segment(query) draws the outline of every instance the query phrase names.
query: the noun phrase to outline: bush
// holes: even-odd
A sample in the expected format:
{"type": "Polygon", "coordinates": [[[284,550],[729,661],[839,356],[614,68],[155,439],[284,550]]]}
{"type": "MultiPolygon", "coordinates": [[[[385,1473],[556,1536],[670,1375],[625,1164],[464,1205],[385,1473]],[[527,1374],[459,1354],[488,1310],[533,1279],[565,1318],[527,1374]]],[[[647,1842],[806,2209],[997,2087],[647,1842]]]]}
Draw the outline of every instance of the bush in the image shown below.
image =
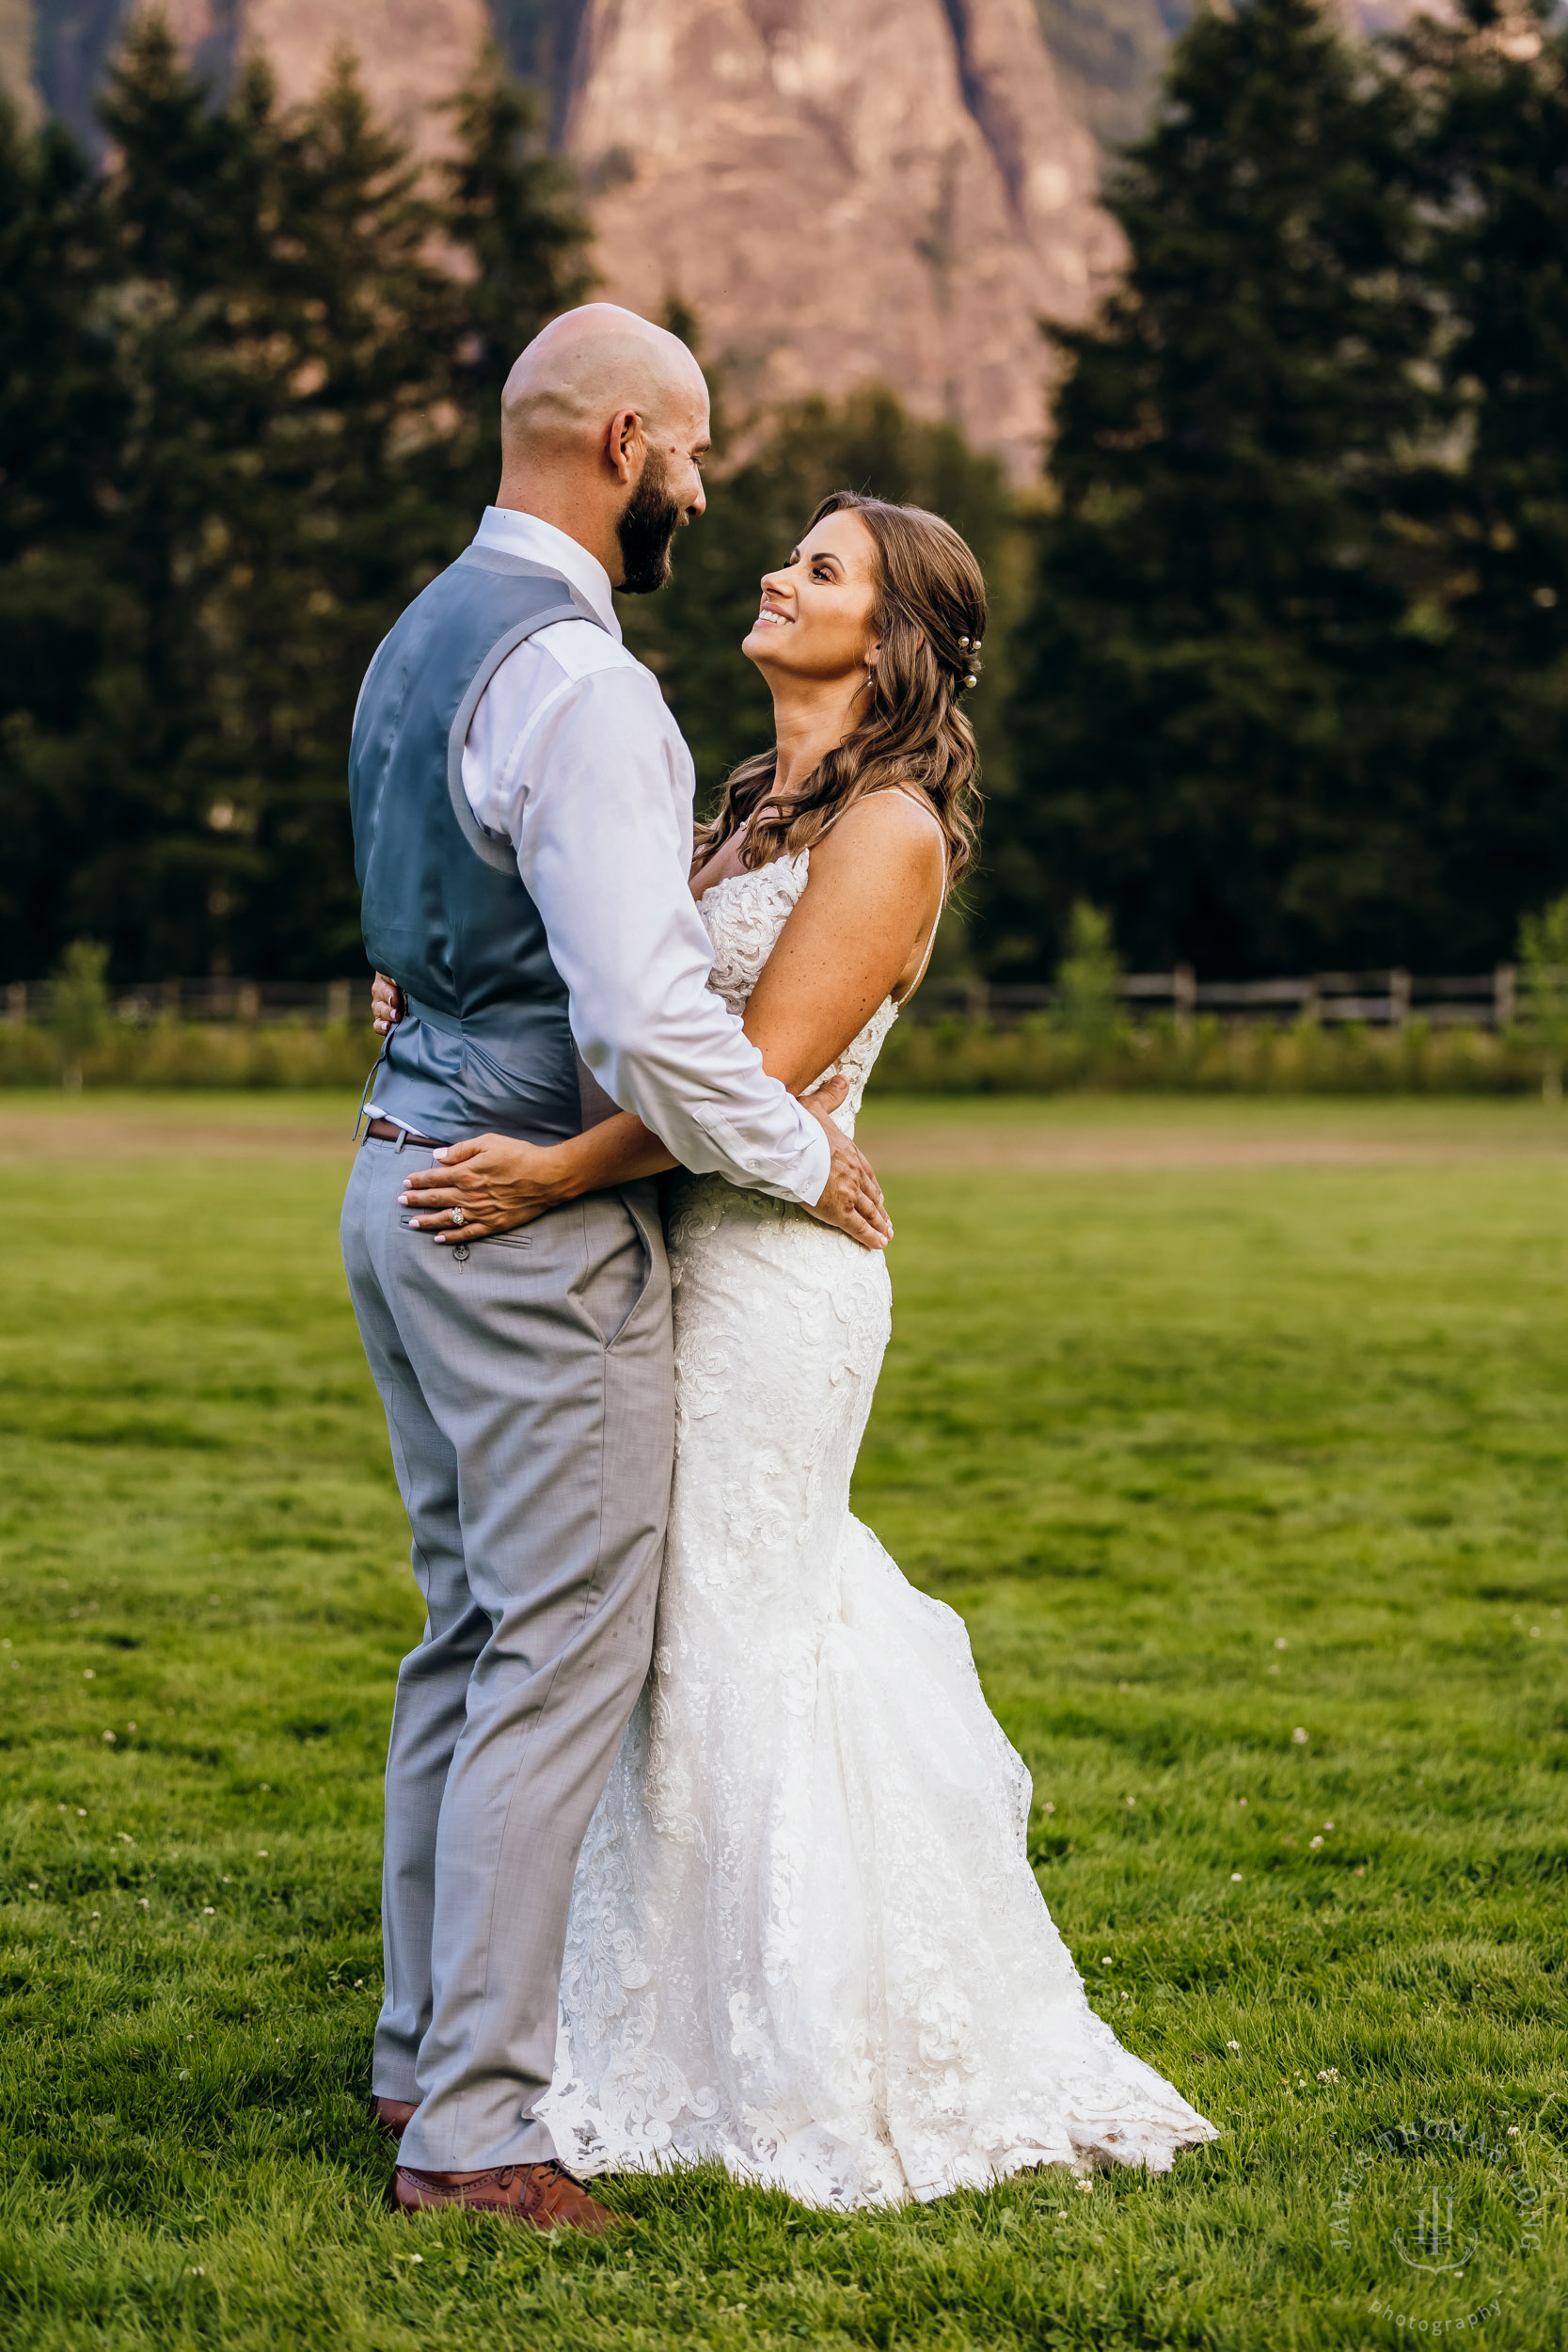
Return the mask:
{"type": "Polygon", "coordinates": [[[1541,1057],[1543,1095],[1547,1101],[1561,1099],[1563,1061],[1568,1056],[1568,895],[1552,901],[1539,915],[1527,915],[1521,922],[1519,948],[1523,976],[1523,1032],[1541,1057]]]}
{"type": "MultiPolygon", "coordinates": [[[[1478,1028],[1432,1029],[1417,1020],[1402,1031],[1298,1025],[1291,1028],[1229,1025],[1209,1016],[1183,1027],[1164,1018],[1097,1042],[1039,1015],[1009,1030],[957,1016],[925,1025],[909,1018],[895,1025],[872,1082],[877,1092],[1060,1094],[1081,1089],[1251,1094],[1516,1094],[1533,1091],[1540,1083],[1540,1053],[1524,1025],[1500,1036],[1478,1028]]],[[[147,1026],[113,1023],[80,1057],[81,1083],[90,1088],[360,1089],[375,1057],[375,1040],[359,1025],[204,1025],[166,1020],[147,1026]]],[[[0,1027],[0,1087],[58,1084],[62,1071],[58,1039],[50,1029],[30,1024],[0,1027]]]]}
{"type": "Polygon", "coordinates": [[[1091,1087],[1114,1090],[1221,1093],[1512,1094],[1532,1090],[1540,1068],[1524,1035],[1458,1027],[1434,1030],[1417,1021],[1401,1030],[1370,1030],[1354,1024],[1332,1030],[1306,1022],[1288,1028],[1225,1024],[1210,1016],[1184,1026],[1161,1019],[1097,1044],[1037,1018],[1006,1031],[959,1018],[921,1025],[911,1021],[896,1024],[878,1063],[876,1090],[942,1093],[1060,1093],[1091,1087]]]}
{"type": "MultiPolygon", "coordinates": [[[[80,1053],[77,1083],[92,1088],[240,1089],[359,1089],[375,1058],[376,1041],[363,1027],[347,1024],[321,1026],[288,1022],[261,1026],[197,1024],[168,1020],[147,1025],[112,1024],[80,1053]]],[[[57,1083],[62,1073],[57,1037],[34,1024],[0,1026],[0,1087],[57,1083]]]]}
{"type": "Polygon", "coordinates": [[[1092,1053],[1102,1055],[1112,1049],[1123,1025],[1118,993],[1119,966],[1108,915],[1082,898],[1073,904],[1069,917],[1067,951],[1058,967],[1056,1018],[1061,1028],[1092,1053]]]}
{"type": "Polygon", "coordinates": [[[70,944],[50,986],[50,1025],[58,1041],[62,1061],[62,1081],[69,1090],[80,1090],[83,1083],[83,1060],[100,1042],[108,1025],[111,1009],[105,977],[108,961],[108,947],[95,941],[78,940],[70,944]]]}

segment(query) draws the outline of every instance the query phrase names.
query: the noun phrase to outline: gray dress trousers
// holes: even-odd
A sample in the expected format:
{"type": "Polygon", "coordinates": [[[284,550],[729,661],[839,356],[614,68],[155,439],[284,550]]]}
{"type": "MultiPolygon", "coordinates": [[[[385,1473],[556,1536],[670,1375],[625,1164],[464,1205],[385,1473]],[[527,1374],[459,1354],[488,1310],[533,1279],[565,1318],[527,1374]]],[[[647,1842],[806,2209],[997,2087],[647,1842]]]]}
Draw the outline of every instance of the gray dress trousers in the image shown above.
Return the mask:
{"type": "Polygon", "coordinates": [[[549,2158],[555,2148],[533,2110],[553,2074],[562,1955],[578,1850],[649,1664],[673,1465],[673,1397],[669,1276],[653,1183],[584,1197],[512,1233],[455,1246],[414,1231],[396,1196],[429,1150],[368,1138],[357,1151],[341,1226],[350,1291],[372,1375],[386,1409],[395,1470],[412,1529],[412,1565],[428,1611],[423,1637],[400,1668],[387,1771],[384,1885],[385,1998],[375,2039],[373,2083],[377,2094],[420,2102],[399,2160],[420,2170],[467,2170],[549,2158]]]}

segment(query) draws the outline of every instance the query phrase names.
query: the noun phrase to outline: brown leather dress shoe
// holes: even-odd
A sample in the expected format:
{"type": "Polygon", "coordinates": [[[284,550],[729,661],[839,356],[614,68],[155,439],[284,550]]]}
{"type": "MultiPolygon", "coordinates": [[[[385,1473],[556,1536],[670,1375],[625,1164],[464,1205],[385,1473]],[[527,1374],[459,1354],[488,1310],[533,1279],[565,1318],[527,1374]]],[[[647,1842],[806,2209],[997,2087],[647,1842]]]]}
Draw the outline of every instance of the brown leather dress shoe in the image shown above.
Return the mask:
{"type": "Polygon", "coordinates": [[[546,2234],[562,2227],[598,2235],[626,2225],[622,2218],[598,2203],[559,2160],[514,2165],[466,2177],[397,2168],[390,2188],[393,2209],[408,2215],[423,2210],[458,2208],[474,2212],[498,2214],[546,2234]]]}
{"type": "Polygon", "coordinates": [[[379,2128],[395,2140],[400,2140],[407,2125],[417,2111],[417,2103],[404,2101],[382,2095],[374,2095],[372,2102],[373,2116],[379,2128]]]}

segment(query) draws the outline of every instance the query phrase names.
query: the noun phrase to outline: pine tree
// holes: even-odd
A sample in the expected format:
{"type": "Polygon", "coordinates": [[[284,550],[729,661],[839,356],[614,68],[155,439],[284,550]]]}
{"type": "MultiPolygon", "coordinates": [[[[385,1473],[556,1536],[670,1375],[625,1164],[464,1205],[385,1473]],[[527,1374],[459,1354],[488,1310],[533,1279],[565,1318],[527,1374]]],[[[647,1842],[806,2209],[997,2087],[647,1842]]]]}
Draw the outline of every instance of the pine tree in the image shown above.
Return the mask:
{"type": "Polygon", "coordinates": [[[252,84],[255,121],[271,147],[270,185],[259,218],[262,248],[231,313],[242,337],[242,376],[256,404],[225,456],[204,532],[218,557],[201,612],[213,691],[190,754],[205,800],[209,840],[222,824],[229,955],[236,970],[303,975],[353,967],[358,957],[358,913],[342,774],[355,694],[370,656],[393,616],[468,536],[453,510],[442,458],[458,424],[450,384],[463,321],[459,292],[429,249],[439,220],[402,144],[374,122],[350,65],[341,60],[315,103],[280,122],[262,112],[268,93],[252,84]]]}
{"type": "Polygon", "coordinates": [[[1411,89],[1346,44],[1308,0],[1245,0],[1233,15],[1203,14],[1176,49],[1160,116],[1109,195],[1129,244],[1128,274],[1096,326],[1054,337],[1071,370],[1060,395],[1052,468],[1059,504],[1043,521],[1012,721],[1017,789],[991,807],[982,940],[993,970],[1044,976],[1072,898],[1106,906],[1132,963],[1249,972],[1429,952],[1442,899],[1418,787],[1423,744],[1446,721],[1440,651],[1418,626],[1438,550],[1445,410],[1432,362],[1438,324],[1421,268],[1411,89]]]}
{"type": "Polygon", "coordinates": [[[442,230],[466,256],[463,285],[466,331],[458,350],[454,384],[471,445],[466,455],[475,477],[466,485],[469,501],[489,500],[498,469],[496,425],[501,390],[515,356],[552,315],[587,298],[594,282],[586,259],[591,231],[572,173],[546,149],[542,133],[543,101],[528,85],[508,77],[492,49],[451,105],[459,149],[445,167],[442,230]]]}
{"type": "Polygon", "coordinates": [[[282,396],[268,305],[257,296],[267,277],[263,217],[278,197],[272,91],[258,68],[230,104],[214,107],[158,18],[135,22],[100,109],[116,154],[104,196],[115,249],[115,361],[130,407],[114,485],[115,530],[105,557],[119,597],[121,628],[95,679],[93,718],[74,744],[80,858],[65,911],[67,926],[111,941],[117,968],[133,974],[230,970],[232,907],[243,874],[257,867],[247,835],[251,810],[225,798],[232,758],[224,758],[222,709],[237,647],[224,616],[244,564],[229,528],[243,495],[261,489],[255,456],[282,396]]]}
{"type": "Polygon", "coordinates": [[[107,317],[108,242],[100,183],[67,133],[53,123],[29,135],[0,95],[0,830],[7,850],[0,862],[0,930],[12,973],[42,974],[53,961],[57,943],[53,917],[77,853],[59,748],[82,724],[103,646],[112,630],[114,596],[103,564],[126,399],[114,373],[107,317]]]}
{"type": "MultiPolygon", "coordinates": [[[[487,71],[459,103],[464,150],[444,185],[373,120],[346,59],[310,107],[281,114],[265,70],[253,64],[221,102],[187,69],[159,19],[135,23],[102,106],[115,162],[103,186],[76,199],[95,227],[93,393],[112,425],[80,503],[98,535],[39,625],[70,694],[48,707],[24,675],[12,686],[8,734],[26,754],[10,766],[40,841],[24,862],[36,934],[20,969],[46,970],[70,935],[105,938],[122,977],[207,971],[309,977],[354,964],[360,949],[343,773],[355,694],[370,654],[401,608],[469,538],[498,468],[497,394],[514,349],[582,287],[582,230],[559,170],[531,145],[530,104],[487,71]],[[452,248],[467,246],[476,267],[453,269],[452,248]]],[[[17,523],[15,565],[60,564],[72,543],[62,517],[40,508],[17,523]]],[[[12,276],[41,302],[53,235],[39,198],[24,224],[12,276]]]]}
{"type": "Polygon", "coordinates": [[[1425,775],[1425,800],[1452,880],[1453,927],[1472,963],[1511,953],[1515,920],[1568,885],[1568,33],[1550,6],[1523,4],[1503,13],[1485,0],[1473,0],[1454,18],[1422,20],[1401,46],[1402,67],[1426,102],[1421,152],[1429,173],[1427,202],[1442,226],[1432,255],[1432,274],[1451,322],[1443,368],[1465,455],[1444,526],[1442,576],[1428,622],[1442,649],[1450,722],[1425,775]]]}

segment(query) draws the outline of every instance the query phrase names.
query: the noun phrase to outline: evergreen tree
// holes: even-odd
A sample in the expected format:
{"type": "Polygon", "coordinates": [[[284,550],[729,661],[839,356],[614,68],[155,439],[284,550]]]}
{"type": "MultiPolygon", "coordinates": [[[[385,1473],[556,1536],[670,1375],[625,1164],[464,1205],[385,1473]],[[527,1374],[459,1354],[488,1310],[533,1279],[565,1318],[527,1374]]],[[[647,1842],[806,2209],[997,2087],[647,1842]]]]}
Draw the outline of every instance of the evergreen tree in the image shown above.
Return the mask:
{"type": "Polygon", "coordinates": [[[1545,0],[1501,12],[1486,0],[1468,0],[1464,14],[1422,22],[1400,46],[1402,65],[1426,103],[1421,152],[1429,173],[1427,202],[1441,225],[1430,267],[1451,324],[1443,366],[1465,459],[1445,520],[1442,567],[1424,619],[1442,654],[1449,723],[1423,776],[1425,804],[1453,886],[1452,933],[1468,944],[1469,962],[1510,954],[1515,919],[1568,885],[1568,32],[1545,0]]]}
{"type": "Polygon", "coordinates": [[[270,597],[271,579],[255,580],[255,533],[287,538],[293,516],[268,446],[289,398],[290,341],[267,226],[280,212],[280,151],[270,84],[260,66],[221,107],[183,67],[168,30],[154,17],[135,24],[100,109],[116,155],[105,196],[116,251],[116,361],[131,407],[119,464],[110,566],[120,595],[123,627],[95,682],[95,713],[73,745],[80,861],[63,914],[66,928],[107,939],[121,973],[229,971],[246,885],[264,882],[261,831],[265,740],[251,725],[259,651],[254,608],[270,597]]]}
{"type": "Polygon", "coordinates": [[[1074,898],[1106,906],[1133,965],[1254,971],[1440,955],[1446,883],[1418,787],[1424,746],[1447,723],[1441,652],[1420,624],[1439,550],[1446,411],[1432,365],[1439,322],[1421,270],[1411,89],[1346,44],[1308,0],[1245,0],[1233,15],[1204,14],[1177,47],[1156,128],[1132,153],[1108,199],[1130,246],[1127,277],[1094,327],[1055,337],[1072,371],[1060,394],[1053,468],[1059,506],[1043,520],[1012,722],[1017,788],[990,810],[982,940],[992,970],[1043,976],[1074,898]]]}
{"type": "Polygon", "coordinates": [[[0,863],[0,925],[12,972],[39,974],[48,969],[57,946],[52,916],[79,850],[59,770],[58,748],[81,725],[113,616],[114,596],[103,564],[127,404],[113,367],[107,317],[108,240],[100,183],[68,135],[53,124],[29,136],[0,94],[0,822],[7,851],[0,863]]]}
{"type": "MultiPolygon", "coordinates": [[[[184,608],[183,643],[195,670],[179,769],[193,848],[173,870],[207,877],[203,905],[184,901],[187,923],[206,915],[203,961],[216,968],[302,976],[354,964],[359,926],[343,777],[354,696],[370,654],[400,607],[463,543],[440,461],[459,424],[450,388],[463,310],[453,280],[428,255],[436,218],[400,144],[376,126],[345,63],[306,113],[279,121],[263,78],[255,74],[235,102],[265,163],[244,278],[224,295],[221,316],[233,348],[208,349],[229,394],[225,429],[214,436],[211,471],[162,603],[184,608]]],[[[174,844],[164,833],[156,854],[169,860],[174,844]]]]}
{"type": "MultiPolygon", "coordinates": [[[[24,884],[37,914],[22,971],[47,969],[64,938],[86,931],[109,942],[119,976],[210,971],[313,977],[356,960],[359,929],[342,777],[354,699],[369,654],[404,603],[467,541],[496,478],[498,387],[515,347],[580,291],[582,230],[559,172],[533,146],[529,103],[486,71],[459,102],[464,148],[444,186],[373,122],[346,61],[309,108],[281,115],[260,65],[216,103],[154,17],[134,25],[102,108],[116,160],[103,188],[76,199],[94,224],[95,395],[113,424],[85,510],[98,535],[40,626],[71,696],[48,706],[24,675],[5,678],[9,784],[69,863],[28,850],[24,884]]],[[[61,517],[40,508],[19,525],[17,565],[61,563],[71,545],[61,517]]],[[[48,237],[41,224],[21,233],[28,270],[48,277],[48,237]]]]}
{"type": "Polygon", "coordinates": [[[501,390],[516,355],[550,316],[587,298],[594,282],[586,259],[592,227],[578,205],[576,180],[544,143],[542,99],[524,83],[508,78],[492,50],[451,106],[458,136],[458,151],[446,167],[442,230],[465,254],[464,309],[467,332],[456,353],[456,389],[464,408],[470,446],[466,453],[474,472],[466,495],[483,503],[492,497],[499,467],[496,427],[501,390]]]}

